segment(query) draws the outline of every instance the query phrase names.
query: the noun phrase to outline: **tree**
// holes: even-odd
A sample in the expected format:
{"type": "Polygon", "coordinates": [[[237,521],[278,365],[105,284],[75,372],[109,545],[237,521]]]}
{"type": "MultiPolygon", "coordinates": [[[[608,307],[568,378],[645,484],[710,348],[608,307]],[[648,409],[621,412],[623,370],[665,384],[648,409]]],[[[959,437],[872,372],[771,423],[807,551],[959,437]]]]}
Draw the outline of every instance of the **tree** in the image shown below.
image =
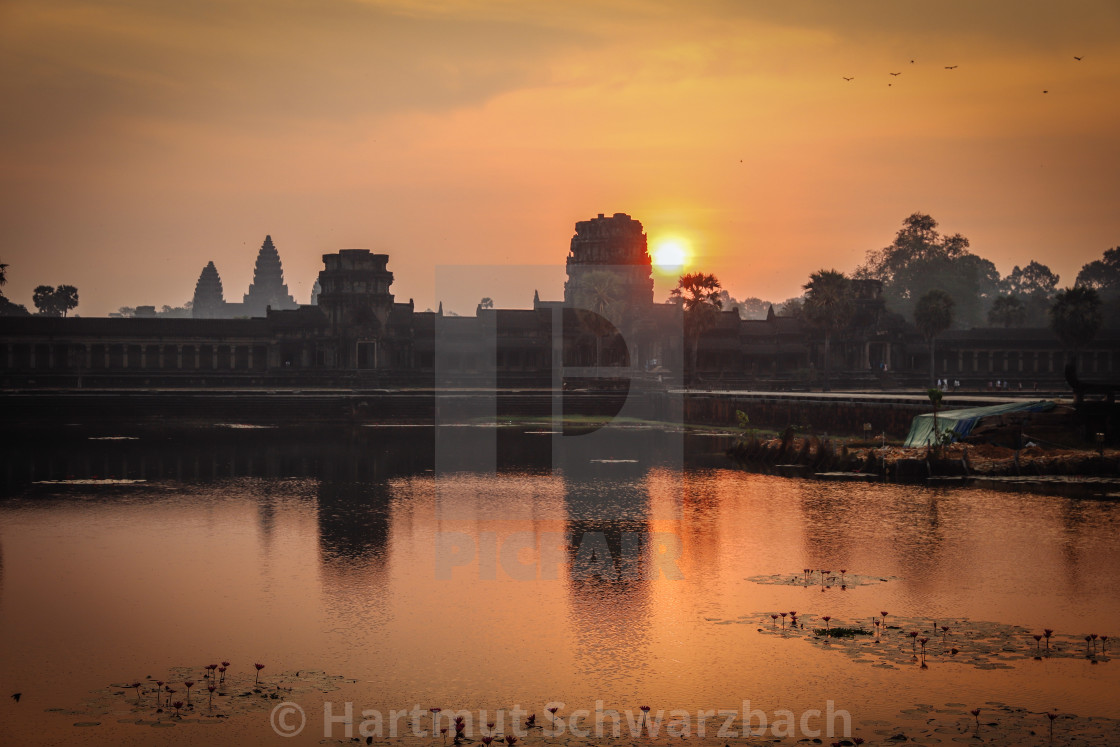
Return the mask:
{"type": "Polygon", "coordinates": [[[1066,373],[1076,370],[1076,361],[1079,350],[1093,339],[1102,324],[1103,319],[1100,296],[1095,289],[1084,286],[1076,286],[1058,292],[1050,309],[1050,326],[1067,350],[1070,355],[1066,373]]]}
{"type": "Polygon", "coordinates": [[[46,316],[61,316],[61,312],[57,310],[54,298],[54,293],[55,289],[51,286],[41,285],[35,288],[33,292],[33,304],[38,310],[39,315],[46,316]]]}
{"type": "Polygon", "coordinates": [[[1000,282],[1001,290],[1008,294],[1023,297],[1034,295],[1052,295],[1055,291],[1060,277],[1052,272],[1048,266],[1032,260],[1026,267],[1022,268],[1016,265],[1010,274],[1000,282]]]}
{"type": "Polygon", "coordinates": [[[68,311],[78,306],[78,292],[75,286],[69,285],[61,285],[56,288],[45,285],[40,285],[33,290],[33,303],[41,316],[63,317],[67,315],[68,311]]]}
{"type": "Polygon", "coordinates": [[[772,304],[756,297],[752,297],[741,300],[737,300],[725,290],[720,290],[719,297],[722,310],[737,310],[741,319],[750,319],[761,320],[765,319],[769,308],[772,304]]]}
{"type": "Polygon", "coordinates": [[[1032,260],[1025,268],[1015,266],[1012,272],[1000,281],[1000,288],[1003,294],[1016,297],[1023,302],[1023,320],[1017,323],[1035,326],[1045,326],[1048,309],[1051,303],[1060,278],[1047,266],[1032,260]]]}
{"type": "Polygon", "coordinates": [[[931,444],[936,445],[938,453],[940,451],[941,435],[939,430],[938,413],[944,396],[942,390],[932,387],[927,390],[927,395],[933,407],[933,431],[931,444]]]}
{"type": "Polygon", "coordinates": [[[1091,262],[1084,265],[1076,278],[1075,285],[1091,288],[1099,292],[1109,290],[1120,290],[1120,247],[1104,250],[1102,259],[1091,262]]]}
{"type": "Polygon", "coordinates": [[[914,318],[917,328],[929,343],[930,371],[930,387],[934,387],[936,378],[935,369],[935,340],[937,336],[951,327],[953,320],[953,311],[955,303],[952,297],[944,291],[939,289],[933,289],[922,296],[917,302],[914,313],[914,318]]]}
{"type": "Polygon", "coordinates": [[[851,282],[843,273],[835,270],[821,270],[810,275],[809,283],[802,287],[807,291],[803,309],[803,318],[812,326],[823,332],[824,337],[823,391],[830,391],[830,344],[832,334],[846,327],[853,316],[855,307],[851,282]]]}
{"type": "Polygon", "coordinates": [[[704,331],[714,325],[717,313],[722,309],[722,302],[719,296],[721,288],[719,280],[713,274],[691,273],[680,276],[678,286],[671,291],[669,302],[680,303],[684,308],[684,331],[691,344],[691,358],[693,377],[696,377],[697,370],[699,341],[704,331]]]}
{"type": "Polygon", "coordinates": [[[493,299],[489,297],[485,297],[480,300],[479,307],[481,309],[494,309],[494,304],[493,299]]]}
{"type": "Polygon", "coordinates": [[[1009,328],[1013,326],[1022,326],[1026,317],[1026,309],[1022,301],[1014,295],[997,297],[988,313],[989,324],[1009,328]]]}
{"type": "Polygon", "coordinates": [[[968,239],[959,234],[944,236],[938,233],[936,221],[928,215],[915,213],[906,219],[890,245],[880,250],[869,251],[864,264],[856,270],[855,277],[877,279],[883,283],[884,297],[889,308],[906,316],[912,314],[919,299],[931,290],[940,288],[961,301],[959,316],[961,323],[983,325],[986,308],[998,290],[999,274],[993,263],[970,252],[968,239]]]}
{"type": "Polygon", "coordinates": [[[1099,293],[1105,323],[1112,325],[1120,325],[1120,247],[1105,250],[1101,259],[1088,263],[1083,266],[1076,279],[1075,286],[1091,288],[1099,293]]]}
{"type": "MultiPolygon", "coordinates": [[[[29,316],[28,310],[22,305],[14,303],[4,296],[2,289],[0,292],[0,316],[29,316]]],[[[9,266],[7,263],[0,263],[0,289],[6,284],[6,271],[9,266]]]]}
{"type": "Polygon", "coordinates": [[[59,285],[55,290],[55,300],[56,306],[61,312],[63,317],[67,316],[70,310],[77,307],[79,303],[78,291],[76,287],[71,285],[59,285]]]}
{"type": "Polygon", "coordinates": [[[798,319],[802,317],[804,309],[804,296],[788,298],[779,304],[776,310],[776,315],[782,317],[798,319]]]}

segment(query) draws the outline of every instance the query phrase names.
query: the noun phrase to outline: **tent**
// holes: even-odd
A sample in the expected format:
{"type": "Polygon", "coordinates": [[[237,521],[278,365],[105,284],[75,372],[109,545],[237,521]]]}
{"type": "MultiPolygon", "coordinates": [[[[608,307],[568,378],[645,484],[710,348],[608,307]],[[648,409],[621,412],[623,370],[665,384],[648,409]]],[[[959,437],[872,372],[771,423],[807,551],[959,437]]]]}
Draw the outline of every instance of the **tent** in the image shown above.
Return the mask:
{"type": "MultiPolygon", "coordinates": [[[[1019,403],[1012,403],[990,406],[941,411],[937,413],[937,429],[942,434],[952,431],[956,432],[956,438],[968,436],[978,425],[995,426],[1008,424],[1017,420],[1025,420],[1029,413],[1046,412],[1056,407],[1053,401],[1026,401],[1019,403]]],[[[917,447],[931,445],[934,441],[934,413],[926,413],[915,417],[904,445],[908,447],[917,447]]]]}

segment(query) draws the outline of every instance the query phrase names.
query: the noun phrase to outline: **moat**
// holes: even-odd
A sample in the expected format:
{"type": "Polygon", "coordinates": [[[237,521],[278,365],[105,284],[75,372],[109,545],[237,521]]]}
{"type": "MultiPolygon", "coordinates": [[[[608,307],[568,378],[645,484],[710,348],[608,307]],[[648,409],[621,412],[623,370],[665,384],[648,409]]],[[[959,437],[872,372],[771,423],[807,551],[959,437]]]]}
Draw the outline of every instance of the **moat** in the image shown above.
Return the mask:
{"type": "MultiPolygon", "coordinates": [[[[3,732],[14,743],[148,744],[160,724],[159,739],[182,744],[276,743],[269,702],[256,710],[234,703],[255,677],[305,709],[308,726],[291,744],[346,741],[341,727],[324,737],[324,702],[364,709],[524,709],[542,719],[550,702],[564,719],[578,709],[722,710],[750,706],[766,713],[824,711],[828,700],[851,715],[853,734],[875,745],[900,732],[921,744],[952,743],[954,734],[926,725],[933,716],[975,725],[984,741],[1003,743],[1032,728],[1046,745],[1047,712],[1057,713],[1055,744],[1076,730],[1096,729],[1114,742],[1119,717],[1113,694],[1120,682],[1110,642],[1082,638],[1117,634],[1120,600],[1111,589],[1120,570],[1120,505],[1113,501],[910,485],[830,483],[744,472],[726,459],[729,435],[629,426],[575,436],[536,426],[251,427],[228,424],[185,430],[119,424],[30,431],[4,453],[0,525],[0,644],[3,732]],[[153,683],[175,677],[199,682],[187,717],[155,712],[153,683]],[[207,702],[203,667],[225,659],[237,689],[207,702]],[[826,625],[877,631],[852,643],[812,635],[826,625]],[[772,615],[795,610],[804,628],[772,615]],[[1044,651],[1032,636],[1053,630],[1044,651]],[[918,651],[910,629],[928,639],[918,651]]],[[[566,743],[536,730],[520,743],[566,743]]]]}

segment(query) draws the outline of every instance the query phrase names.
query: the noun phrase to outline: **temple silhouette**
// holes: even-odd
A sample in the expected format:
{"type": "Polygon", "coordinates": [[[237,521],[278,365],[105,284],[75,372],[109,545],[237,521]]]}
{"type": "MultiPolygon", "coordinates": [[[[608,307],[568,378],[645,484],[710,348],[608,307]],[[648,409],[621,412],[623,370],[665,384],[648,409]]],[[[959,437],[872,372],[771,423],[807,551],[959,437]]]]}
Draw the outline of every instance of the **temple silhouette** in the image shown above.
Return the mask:
{"type": "Polygon", "coordinates": [[[281,260],[270,235],[266,235],[257,257],[254,272],[254,278],[241,303],[225,302],[221,279],[213,261],[208,262],[199,275],[192,301],[192,316],[196,319],[216,319],[267,316],[268,309],[285,310],[298,308],[298,304],[290,294],[284,281],[281,260]]]}
{"type": "MultiPolygon", "coordinates": [[[[698,335],[695,359],[687,355],[681,305],[654,302],[652,265],[642,224],[624,212],[577,222],[568,251],[563,299],[548,301],[534,293],[531,309],[478,309],[472,318],[416,310],[414,302],[396,300],[388,255],[352,248],[324,255],[311,305],[297,305],[285,285],[280,257],[270,235],[265,238],[257,258],[253,281],[239,304],[226,301],[217,267],[211,261],[199,273],[191,318],[0,317],[0,387],[234,386],[415,387],[441,386],[556,387],[558,371],[573,369],[561,378],[585,386],[617,375],[663,383],[684,382],[715,388],[802,389],[819,384],[824,350],[822,334],[800,321],[770,312],[764,320],[744,320],[733,310],[720,312],[698,335]]],[[[856,280],[856,313],[851,324],[831,340],[832,383],[837,387],[884,388],[925,385],[930,371],[929,346],[911,324],[885,308],[878,281],[856,280]]],[[[973,388],[993,379],[1040,386],[1063,386],[1064,349],[1048,328],[950,330],[937,339],[935,367],[939,375],[973,388]]],[[[1079,355],[1078,370],[1088,376],[1120,372],[1120,331],[1105,329],[1079,355]]]]}

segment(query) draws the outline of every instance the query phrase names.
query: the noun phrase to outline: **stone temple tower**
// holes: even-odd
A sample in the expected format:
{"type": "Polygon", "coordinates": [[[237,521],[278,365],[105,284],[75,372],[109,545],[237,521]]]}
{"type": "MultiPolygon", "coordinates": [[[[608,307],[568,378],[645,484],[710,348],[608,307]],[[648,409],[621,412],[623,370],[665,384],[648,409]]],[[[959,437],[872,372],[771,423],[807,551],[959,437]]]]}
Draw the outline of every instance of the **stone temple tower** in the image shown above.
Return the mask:
{"type": "Polygon", "coordinates": [[[576,223],[576,232],[572,239],[566,264],[568,280],[565,284],[565,303],[572,304],[574,289],[579,286],[582,276],[590,272],[607,271],[617,276],[620,299],[632,310],[653,304],[654,288],[651,259],[648,253],[647,240],[641,223],[624,213],[616,213],[609,218],[600,213],[597,218],[576,223]]]}
{"type": "Polygon", "coordinates": [[[317,299],[318,307],[326,317],[331,331],[338,341],[337,362],[341,367],[378,368],[382,357],[382,346],[395,300],[389,289],[393,281],[393,273],[387,269],[388,255],[372,253],[368,250],[346,249],[333,254],[323,254],[324,270],[319,273],[318,282],[320,289],[317,299]]]}
{"type": "Polygon", "coordinates": [[[226,316],[226,305],[223,294],[223,289],[219,274],[212,260],[203,269],[197,282],[192,304],[192,317],[206,319],[222,318],[226,316]]]}
{"type": "Polygon", "coordinates": [[[258,254],[255,267],[254,279],[243,299],[243,313],[251,317],[263,317],[270,306],[273,310],[298,309],[298,304],[290,294],[284,281],[281,260],[269,234],[267,235],[258,254]]]}

